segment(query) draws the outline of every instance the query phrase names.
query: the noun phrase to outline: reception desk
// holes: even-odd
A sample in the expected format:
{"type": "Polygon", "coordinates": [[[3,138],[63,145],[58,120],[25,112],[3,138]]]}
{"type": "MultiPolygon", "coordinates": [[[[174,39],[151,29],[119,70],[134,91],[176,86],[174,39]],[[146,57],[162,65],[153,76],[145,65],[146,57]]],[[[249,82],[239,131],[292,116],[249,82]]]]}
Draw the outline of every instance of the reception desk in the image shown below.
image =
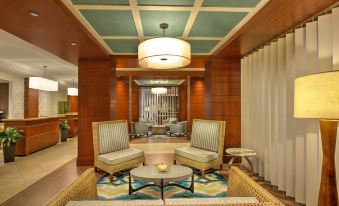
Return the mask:
{"type": "Polygon", "coordinates": [[[64,115],[63,116],[47,117],[36,118],[18,119],[7,119],[3,120],[6,129],[8,127],[13,127],[23,131],[23,137],[17,142],[16,147],[16,155],[26,155],[40,150],[56,144],[59,142],[60,137],[59,124],[59,120],[66,117],[64,115]]]}

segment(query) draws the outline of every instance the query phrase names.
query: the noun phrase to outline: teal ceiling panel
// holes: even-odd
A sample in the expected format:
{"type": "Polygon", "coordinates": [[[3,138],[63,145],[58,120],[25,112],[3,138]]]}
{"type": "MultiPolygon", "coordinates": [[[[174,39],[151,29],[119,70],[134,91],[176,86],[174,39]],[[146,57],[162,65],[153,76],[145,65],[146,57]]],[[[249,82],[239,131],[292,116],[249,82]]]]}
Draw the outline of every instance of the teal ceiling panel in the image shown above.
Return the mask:
{"type": "Polygon", "coordinates": [[[199,13],[194,23],[190,33],[189,36],[196,37],[223,37],[227,35],[247,14],[246,12],[199,12],[199,13]]]}
{"type": "Polygon", "coordinates": [[[204,0],[203,5],[203,6],[208,7],[254,7],[261,1],[259,0],[204,0]]]}
{"type": "Polygon", "coordinates": [[[158,26],[162,23],[166,23],[170,25],[168,29],[166,29],[166,36],[171,36],[169,37],[178,36],[182,36],[188,19],[191,12],[187,11],[151,11],[141,10],[140,13],[141,20],[144,33],[145,36],[162,36],[162,29],[158,26]]]}
{"type": "Polygon", "coordinates": [[[189,40],[189,42],[191,45],[191,52],[194,53],[208,53],[221,41],[217,40],[189,40]]]}
{"type": "Polygon", "coordinates": [[[194,0],[165,0],[167,1],[161,0],[138,0],[138,5],[156,6],[193,6],[194,4],[194,0]]]}
{"type": "Polygon", "coordinates": [[[109,47],[113,50],[114,53],[137,53],[138,43],[139,45],[139,40],[135,39],[105,39],[105,41],[109,47]]]}
{"type": "Polygon", "coordinates": [[[80,5],[129,5],[129,1],[127,0],[99,0],[101,1],[95,0],[71,0],[73,4],[80,5]]]}
{"type": "Polygon", "coordinates": [[[137,36],[137,34],[134,22],[131,11],[115,10],[116,11],[110,10],[80,10],[81,13],[97,32],[100,36],[137,36]]]}

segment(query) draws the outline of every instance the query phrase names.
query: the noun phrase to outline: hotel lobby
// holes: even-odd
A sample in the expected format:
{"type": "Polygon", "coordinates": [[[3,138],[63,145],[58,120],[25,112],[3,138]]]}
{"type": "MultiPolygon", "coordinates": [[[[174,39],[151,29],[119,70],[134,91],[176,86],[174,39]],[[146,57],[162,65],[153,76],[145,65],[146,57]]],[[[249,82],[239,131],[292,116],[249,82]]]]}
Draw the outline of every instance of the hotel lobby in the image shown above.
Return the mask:
{"type": "Polygon", "coordinates": [[[339,0],[96,0],[1,0],[0,5],[0,205],[9,206],[24,205],[74,206],[101,205],[127,206],[194,205],[200,206],[243,205],[331,206],[339,205],[337,185],[339,155],[336,151],[339,124],[339,0]]]}

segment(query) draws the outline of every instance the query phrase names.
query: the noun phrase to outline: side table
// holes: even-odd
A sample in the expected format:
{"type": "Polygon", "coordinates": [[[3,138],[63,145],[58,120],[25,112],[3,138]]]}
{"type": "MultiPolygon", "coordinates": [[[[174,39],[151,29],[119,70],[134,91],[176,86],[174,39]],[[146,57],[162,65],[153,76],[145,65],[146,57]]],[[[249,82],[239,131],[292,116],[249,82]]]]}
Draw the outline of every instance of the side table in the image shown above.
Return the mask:
{"type": "Polygon", "coordinates": [[[254,171],[252,162],[250,161],[249,157],[256,156],[256,152],[253,151],[253,150],[241,148],[229,148],[225,150],[228,155],[225,155],[232,157],[228,164],[228,169],[230,169],[232,164],[233,164],[234,159],[239,157],[242,158],[243,156],[248,163],[250,167],[250,172],[253,176],[254,171]]]}

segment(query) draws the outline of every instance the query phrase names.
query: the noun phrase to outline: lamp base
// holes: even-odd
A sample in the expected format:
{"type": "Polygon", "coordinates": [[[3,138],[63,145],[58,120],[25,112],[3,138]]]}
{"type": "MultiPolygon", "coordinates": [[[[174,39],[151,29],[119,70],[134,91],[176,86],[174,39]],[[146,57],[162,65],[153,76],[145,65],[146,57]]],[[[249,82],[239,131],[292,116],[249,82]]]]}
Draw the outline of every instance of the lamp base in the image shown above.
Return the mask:
{"type": "Polygon", "coordinates": [[[335,153],[336,143],[338,120],[320,120],[321,139],[322,141],[323,155],[322,170],[320,187],[319,194],[318,202],[318,206],[338,206],[338,198],[336,178],[335,159],[335,153]]]}

